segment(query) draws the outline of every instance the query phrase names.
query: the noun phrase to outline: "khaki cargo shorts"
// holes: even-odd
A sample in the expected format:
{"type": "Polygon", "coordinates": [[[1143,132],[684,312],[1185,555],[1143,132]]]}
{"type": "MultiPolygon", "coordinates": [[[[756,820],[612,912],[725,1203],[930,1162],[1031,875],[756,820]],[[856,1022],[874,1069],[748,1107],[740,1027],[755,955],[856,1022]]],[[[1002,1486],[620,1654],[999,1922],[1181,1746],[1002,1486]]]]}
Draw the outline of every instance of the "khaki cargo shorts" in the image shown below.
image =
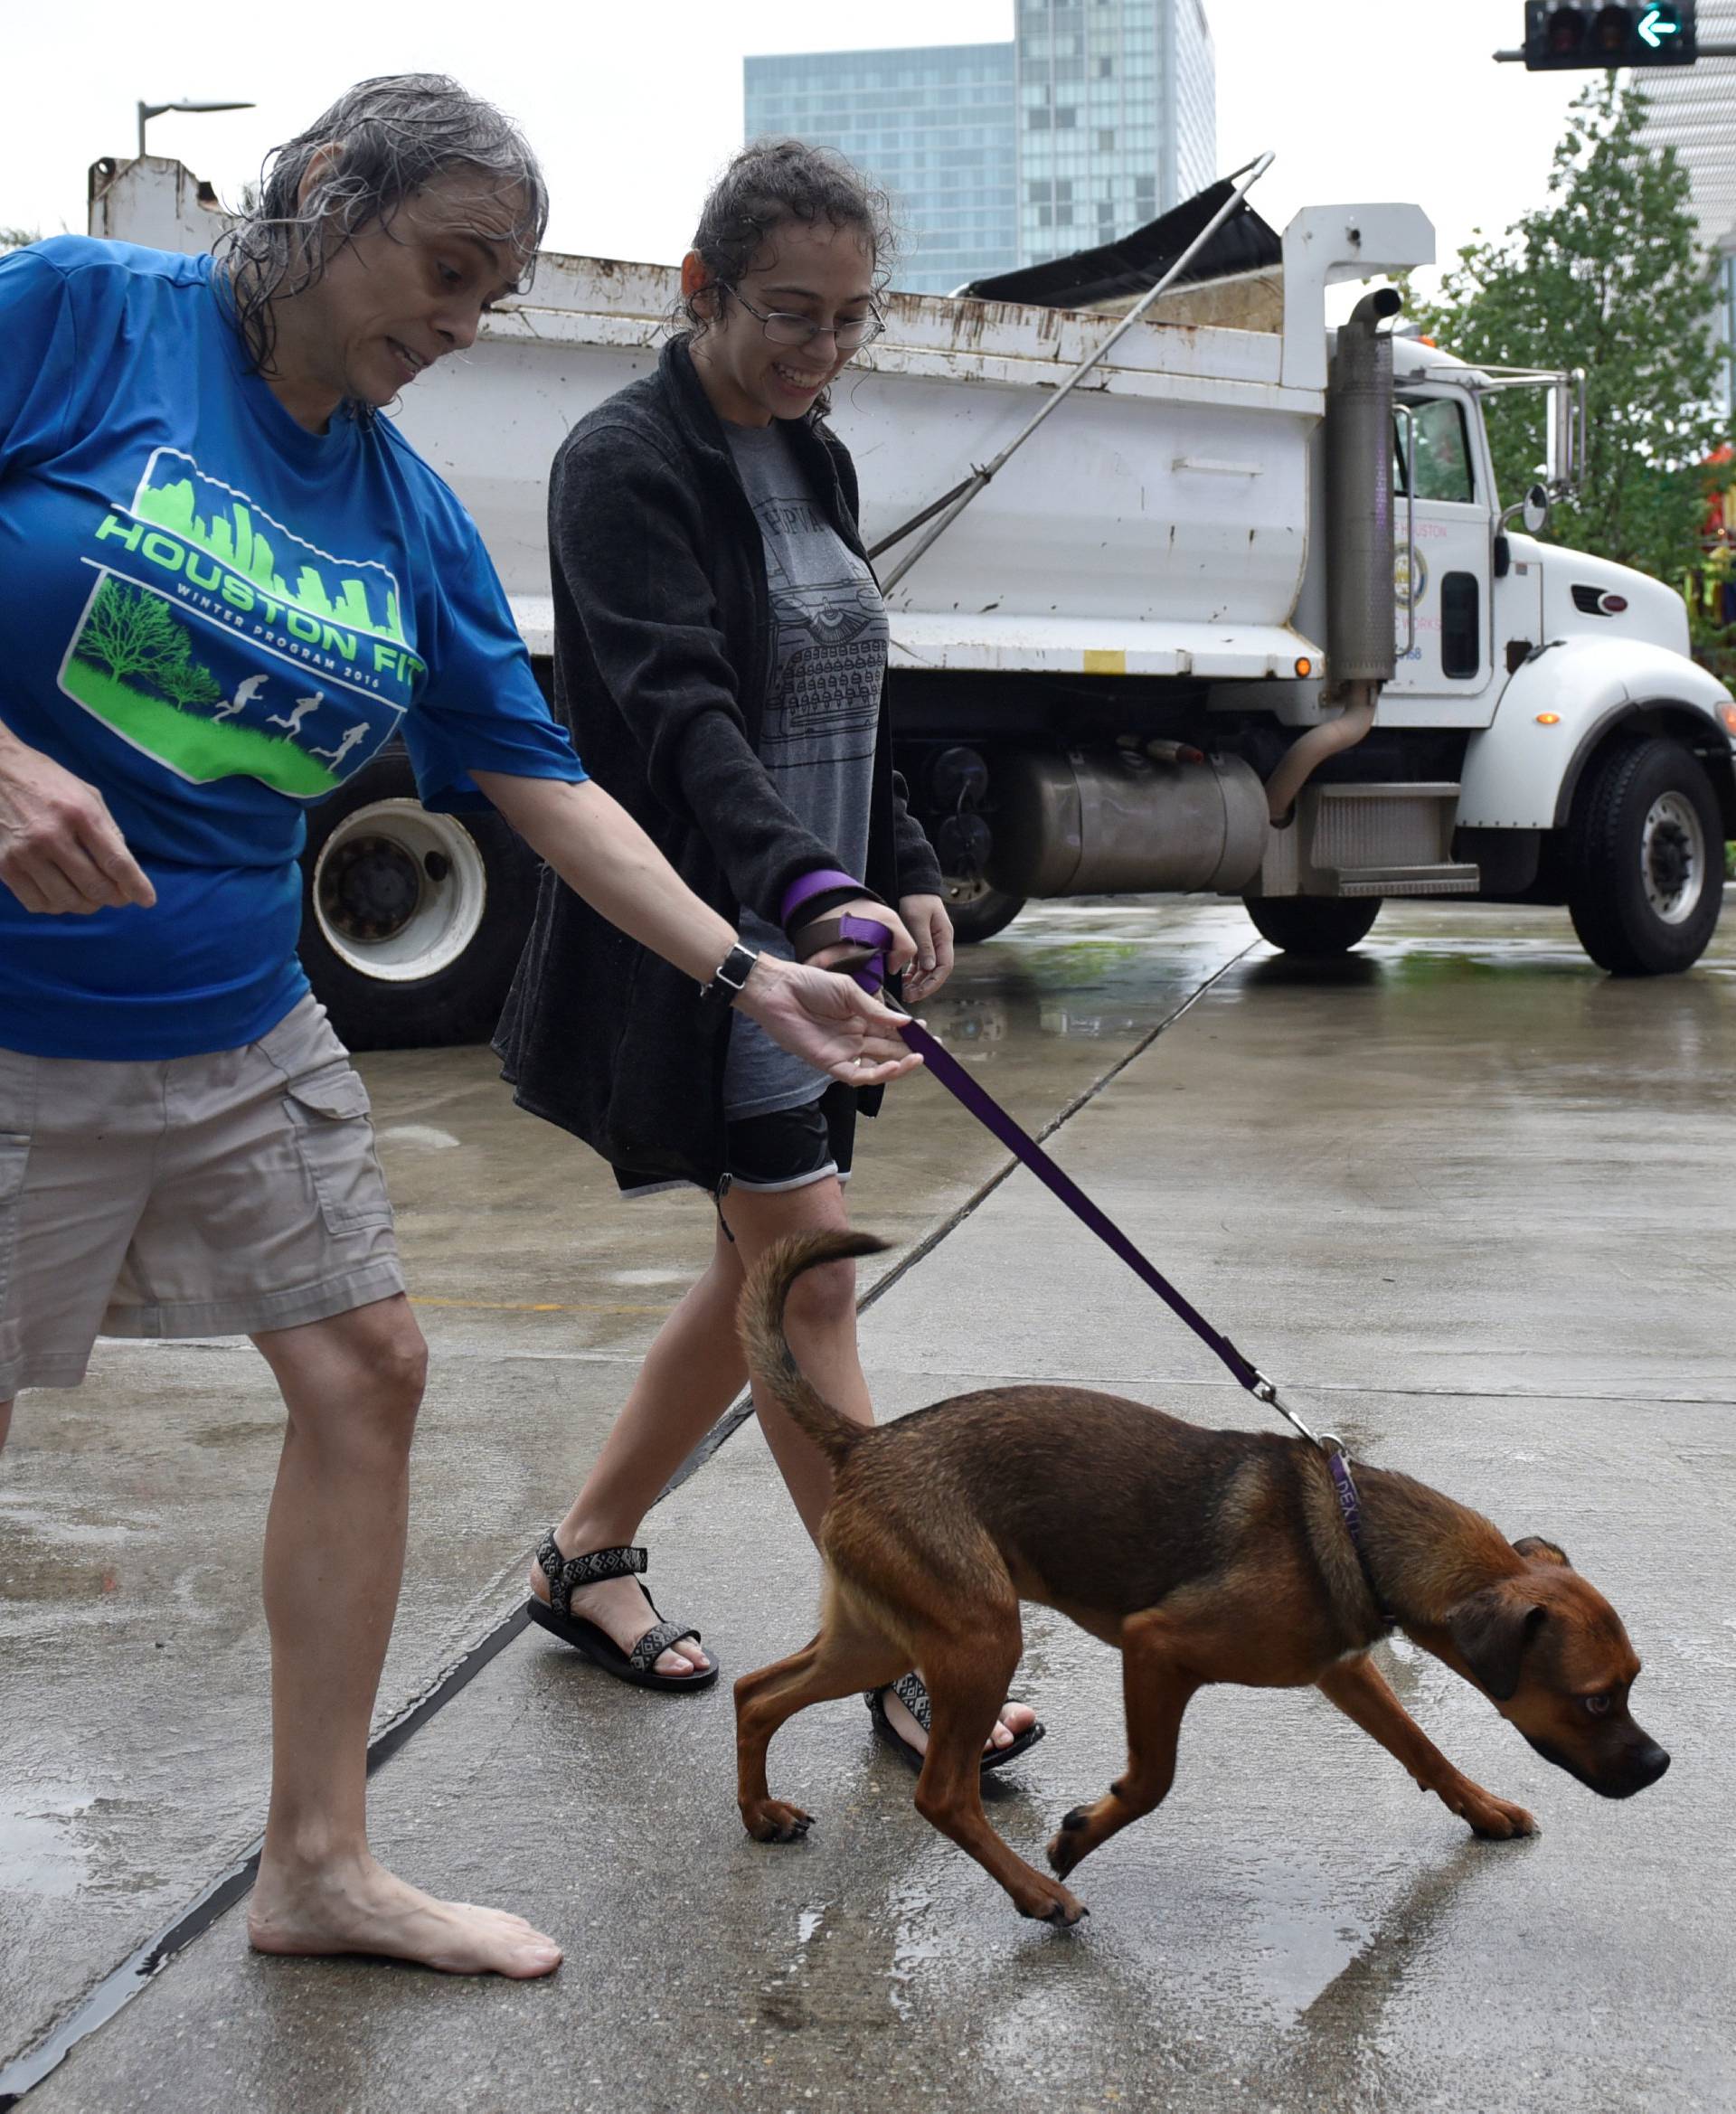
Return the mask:
{"type": "Polygon", "coordinates": [[[240,1049],[168,1061],[116,1062],[39,1058],[0,1048],[0,1402],[24,1387],[72,1387],[81,1381],[97,1335],[177,1337],[253,1334],[326,1318],[402,1291],[403,1280],[364,1088],[316,1001],[309,996],[262,1039],[240,1049]]]}

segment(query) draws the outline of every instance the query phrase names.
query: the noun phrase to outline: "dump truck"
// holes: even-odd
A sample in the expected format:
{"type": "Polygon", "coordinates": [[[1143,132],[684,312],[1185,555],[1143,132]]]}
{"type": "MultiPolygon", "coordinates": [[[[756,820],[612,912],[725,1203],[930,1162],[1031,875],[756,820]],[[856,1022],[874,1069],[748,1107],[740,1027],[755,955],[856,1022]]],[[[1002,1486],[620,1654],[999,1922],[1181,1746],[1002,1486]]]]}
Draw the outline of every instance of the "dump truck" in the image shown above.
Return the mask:
{"type": "MultiPolygon", "coordinates": [[[[1433,260],[1433,229],[1417,206],[1386,203],[1307,207],[1278,235],[1252,212],[1244,184],[1227,180],[1127,242],[947,296],[887,295],[884,334],[835,383],[832,418],[860,468],[864,540],[879,558],[892,631],[889,677],[897,761],[940,857],[960,939],[986,939],[1033,899],[1186,891],[1241,899],[1261,936],[1299,957],[1341,955],[1367,935],[1386,900],[1425,897],[1564,905],[1590,958],[1619,975],[1681,972],[1703,954],[1722,907],[1723,840],[1736,833],[1736,703],[1692,657],[1683,598],[1643,574],[1546,541],[1549,510],[1576,488],[1585,451],[1583,375],[1475,367],[1406,332],[1391,278],[1433,260]],[[1526,493],[1496,493],[1485,418],[1491,399],[1517,389],[1547,394],[1548,459],[1526,493]],[[1371,284],[1335,328],[1330,288],[1371,284]]],[[[401,749],[391,745],[307,817],[302,959],[341,1033],[356,1048],[477,1038],[492,1026],[534,900],[534,862],[500,822],[425,814],[401,749]]],[[[652,367],[679,297],[674,268],[544,252],[527,291],[486,316],[475,349],[421,376],[391,414],[473,514],[544,680],[553,644],[544,483],[562,436],[597,403],[652,367]]],[[[227,223],[211,192],[178,163],[148,156],[92,169],[90,231],[184,252],[211,247],[227,223]]]]}

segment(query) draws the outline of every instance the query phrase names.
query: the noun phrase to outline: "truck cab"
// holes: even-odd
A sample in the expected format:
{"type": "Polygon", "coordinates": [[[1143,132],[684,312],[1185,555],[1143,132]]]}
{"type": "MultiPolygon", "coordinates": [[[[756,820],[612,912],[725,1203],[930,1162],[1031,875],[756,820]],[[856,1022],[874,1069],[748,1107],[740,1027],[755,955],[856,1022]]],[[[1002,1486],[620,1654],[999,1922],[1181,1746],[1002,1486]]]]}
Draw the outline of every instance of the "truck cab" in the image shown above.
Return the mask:
{"type": "Polygon", "coordinates": [[[1583,376],[1477,369],[1422,341],[1399,337],[1394,343],[1401,655],[1376,715],[1381,727],[1465,731],[1452,835],[1460,892],[1486,900],[1566,902],[1586,950],[1605,967],[1628,974],[1678,970],[1697,958],[1714,929],[1722,899],[1722,842],[1736,832],[1731,750],[1736,718],[1727,692],[1692,659],[1687,609],[1679,593],[1637,571],[1543,539],[1551,498],[1572,492],[1583,472],[1583,376]],[[1517,388],[1548,390],[1550,458],[1533,493],[1505,507],[1495,484],[1484,411],[1492,394],[1517,388]]]}

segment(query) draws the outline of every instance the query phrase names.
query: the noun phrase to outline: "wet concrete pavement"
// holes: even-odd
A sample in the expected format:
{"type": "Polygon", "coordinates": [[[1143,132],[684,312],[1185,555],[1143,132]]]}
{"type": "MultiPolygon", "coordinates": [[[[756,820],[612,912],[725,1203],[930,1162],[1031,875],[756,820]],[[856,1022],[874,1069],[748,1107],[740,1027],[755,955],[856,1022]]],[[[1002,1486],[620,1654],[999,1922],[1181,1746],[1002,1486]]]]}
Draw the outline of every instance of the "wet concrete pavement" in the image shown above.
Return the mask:
{"type": "MultiPolygon", "coordinates": [[[[1029,1125],[1069,1110],[1056,1153],[1213,1318],[1360,1450],[1565,1546],[1623,1610],[1646,1664],[1635,1707],[1676,1762],[1640,1801],[1607,1806],[1535,1757],[1469,1689],[1404,1645],[1382,1648],[1406,1703],[1460,1766],[1544,1821],[1538,1842],[1483,1846],[1316,1696],[1220,1692],[1194,1706],[1172,1800],[1080,1872],[1093,1919],[1071,1939],[1020,1923],[990,1881],[914,1816],[907,1772],[872,1745],[859,1703],[811,1712],[779,1736],[772,1778],[820,1817],[801,1848],[753,1846],[734,1819],[728,1688],[681,1702],[621,1690],[533,1632],[496,1659],[376,1778],[378,1845],[422,1884],[514,1906],[562,1938],[570,1958],[552,1987],[458,1985],[373,1965],[254,1960],[231,1913],[28,2098],[34,2109],[310,2106],[755,2108],[1036,2100],[1158,2106],[1723,2108],[1732,2101],[1731,1711],[1736,1624],[1727,1516],[1736,1481],[1731,1275],[1736,926],[1691,978],[1618,986],[1585,965],[1561,917],[1438,905],[1388,909],[1364,954],[1324,982],[1272,958],[1230,906],[1050,906],[973,955],[929,1020],[1029,1125]]],[[[279,1422],[246,1347],[109,1345],[82,1395],[25,1397],[0,1474],[0,2054],[27,2044],[258,1832],[264,1787],[264,1631],[256,1603],[259,1536],[279,1422]]],[[[419,1445],[410,1581],[382,1698],[383,1722],[517,1601],[526,1544],[563,1505],[644,1345],[710,1241],[698,1199],[621,1207],[582,1152],[508,1109],[485,1052],[365,1061],[435,1374],[419,1445]]],[[[917,1082],[868,1136],[854,1213],[901,1245],[946,1233],[863,1317],[864,1360],[884,1414],[1005,1377],[1086,1380],[1207,1421],[1258,1428],[1263,1413],[1022,1173],[975,1203],[1004,1157],[935,1088],[917,1082]]],[[[660,1604],[701,1621],[732,1675],[807,1635],[816,1572],[750,1425],[658,1510],[646,1529],[660,1604]]],[[[1052,1727],[994,1813],[1025,1854],[1120,1764],[1117,1662],[1056,1617],[1033,1610],[1021,1682],[1052,1727]]]]}

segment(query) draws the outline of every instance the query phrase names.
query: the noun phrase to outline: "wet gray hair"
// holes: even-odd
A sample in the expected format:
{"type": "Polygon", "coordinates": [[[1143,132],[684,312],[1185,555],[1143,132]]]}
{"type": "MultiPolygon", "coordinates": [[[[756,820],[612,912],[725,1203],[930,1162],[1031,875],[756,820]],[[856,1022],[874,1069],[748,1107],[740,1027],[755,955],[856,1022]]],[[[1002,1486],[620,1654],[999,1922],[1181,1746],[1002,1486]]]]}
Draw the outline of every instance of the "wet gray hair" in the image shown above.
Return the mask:
{"type": "Polygon", "coordinates": [[[217,246],[236,320],[256,372],[269,371],[277,342],[272,304],[306,291],[322,278],[332,257],[363,229],[377,222],[389,231],[397,213],[418,189],[444,175],[467,171],[495,179],[497,191],[523,201],[510,240],[519,268],[519,286],[528,285],[549,212],[545,182],[528,144],[513,121],[443,75],[407,74],[370,79],[351,88],[307,128],[268,155],[257,200],[217,246]],[[339,150],[304,201],[300,188],[323,151],[339,150]]]}

